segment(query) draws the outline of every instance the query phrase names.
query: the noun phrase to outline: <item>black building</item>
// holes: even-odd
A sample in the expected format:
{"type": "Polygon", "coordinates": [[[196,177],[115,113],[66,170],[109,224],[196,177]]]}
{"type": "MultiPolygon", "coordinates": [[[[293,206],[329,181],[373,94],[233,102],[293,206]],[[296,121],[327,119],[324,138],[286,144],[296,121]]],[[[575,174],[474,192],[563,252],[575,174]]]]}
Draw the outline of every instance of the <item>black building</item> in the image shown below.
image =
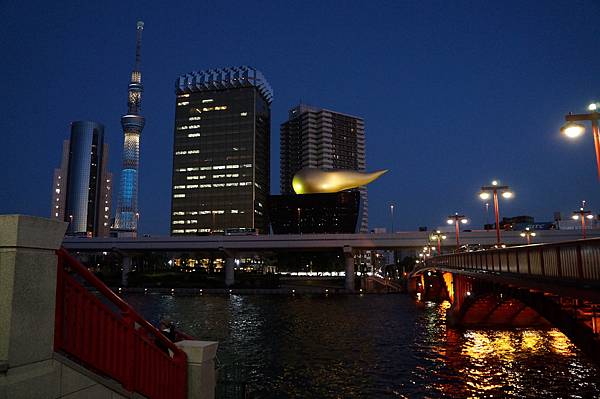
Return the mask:
{"type": "Polygon", "coordinates": [[[352,190],[343,192],[316,194],[290,195],[271,195],[269,204],[271,227],[274,234],[353,233],[360,231],[361,209],[361,196],[359,190],[352,190]]]}
{"type": "Polygon", "coordinates": [[[262,233],[268,233],[266,209],[270,187],[270,105],[272,101],[272,90],[261,73],[250,67],[235,67],[194,72],[179,77],[176,83],[176,103],[173,164],[171,235],[219,233],[229,230],[252,229],[262,233]]]}

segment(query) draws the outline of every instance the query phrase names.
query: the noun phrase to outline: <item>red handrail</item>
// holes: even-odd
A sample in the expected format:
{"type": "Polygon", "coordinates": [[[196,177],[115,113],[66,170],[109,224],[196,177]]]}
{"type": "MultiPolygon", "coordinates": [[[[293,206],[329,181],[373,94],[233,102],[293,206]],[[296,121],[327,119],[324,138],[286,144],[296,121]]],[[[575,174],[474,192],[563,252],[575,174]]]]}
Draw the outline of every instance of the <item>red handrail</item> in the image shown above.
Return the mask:
{"type": "Polygon", "coordinates": [[[184,399],[187,395],[187,358],[184,352],[175,345],[124,301],[114,293],[85,267],[61,248],[57,251],[58,261],[55,333],[54,350],[66,353],[82,364],[121,383],[126,390],[139,393],[151,399],[173,398],[184,399]],[[65,267],[69,267],[73,274],[81,278],[99,292],[102,299],[90,291],[66,271],[65,267]],[[115,312],[107,303],[117,308],[115,312]]]}

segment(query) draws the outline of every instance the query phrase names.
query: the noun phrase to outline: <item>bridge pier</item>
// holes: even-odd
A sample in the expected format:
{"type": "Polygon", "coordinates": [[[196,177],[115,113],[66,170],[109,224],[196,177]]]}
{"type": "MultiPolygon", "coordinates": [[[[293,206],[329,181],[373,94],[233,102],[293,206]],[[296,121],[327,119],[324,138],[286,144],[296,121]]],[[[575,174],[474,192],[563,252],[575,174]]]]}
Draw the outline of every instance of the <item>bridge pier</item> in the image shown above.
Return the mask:
{"type": "Polygon", "coordinates": [[[121,282],[122,286],[127,287],[128,285],[128,276],[131,270],[132,260],[130,256],[123,256],[122,261],[122,277],[121,282]]]}
{"type": "Polygon", "coordinates": [[[354,257],[352,247],[344,246],[343,250],[345,265],[345,289],[349,291],[355,291],[355,272],[354,257]]]}
{"type": "Polygon", "coordinates": [[[234,272],[235,260],[232,256],[227,256],[225,263],[225,285],[228,287],[233,286],[235,283],[235,276],[234,272]]]}

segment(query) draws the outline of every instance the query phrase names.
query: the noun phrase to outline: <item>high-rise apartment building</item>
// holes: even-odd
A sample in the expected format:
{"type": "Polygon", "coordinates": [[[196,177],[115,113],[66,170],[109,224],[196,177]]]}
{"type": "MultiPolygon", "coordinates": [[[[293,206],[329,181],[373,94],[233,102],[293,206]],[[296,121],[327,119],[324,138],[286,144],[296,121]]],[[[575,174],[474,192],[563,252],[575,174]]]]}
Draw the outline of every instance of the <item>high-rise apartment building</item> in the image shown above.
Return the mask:
{"type": "Polygon", "coordinates": [[[128,107],[127,114],[120,117],[124,135],[123,156],[123,164],[121,173],[120,188],[117,210],[113,229],[118,236],[136,236],[139,222],[138,199],[138,184],[139,156],[140,136],[145,124],[145,118],[140,115],[143,88],[141,72],[141,44],[144,25],[143,21],[138,21],[136,27],[136,53],[135,64],[128,87],[128,107]]]}
{"type": "Polygon", "coordinates": [[[63,141],[63,151],[60,168],[54,170],[54,175],[51,210],[51,218],[58,220],[69,222],[67,235],[108,237],[110,227],[112,176],[107,170],[108,158],[108,145],[104,143],[104,126],[98,123],[90,121],[71,122],[71,129],[70,140],[63,141]]]}
{"type": "Polygon", "coordinates": [[[273,96],[272,90],[261,72],[251,67],[242,66],[199,71],[180,76],[176,82],[176,102],[174,136],[172,189],[171,235],[214,233],[226,232],[227,230],[268,232],[267,203],[270,190],[270,107],[273,96]]]}
{"type": "MultiPolygon", "coordinates": [[[[288,120],[281,125],[280,158],[280,188],[282,194],[293,194],[292,179],[295,173],[305,167],[324,169],[343,169],[365,171],[365,141],[364,122],[362,118],[341,113],[321,108],[300,104],[290,110],[288,120]]],[[[362,204],[362,218],[360,232],[368,232],[368,207],[367,190],[364,186],[360,188],[362,204]]]]}

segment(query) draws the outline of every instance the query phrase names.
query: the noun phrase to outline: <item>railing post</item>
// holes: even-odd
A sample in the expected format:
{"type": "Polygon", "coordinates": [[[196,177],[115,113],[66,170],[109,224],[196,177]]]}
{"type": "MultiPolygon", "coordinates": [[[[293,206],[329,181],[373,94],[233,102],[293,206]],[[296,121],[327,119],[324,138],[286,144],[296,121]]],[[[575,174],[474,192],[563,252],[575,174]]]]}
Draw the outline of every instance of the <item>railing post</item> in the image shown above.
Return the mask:
{"type": "Polygon", "coordinates": [[[527,271],[529,275],[531,275],[531,271],[530,256],[530,251],[528,247],[526,251],[527,263],[527,271]]]}
{"type": "Polygon", "coordinates": [[[581,245],[577,245],[576,249],[577,263],[577,268],[578,278],[583,281],[584,276],[583,267],[583,263],[581,249],[581,245]]]}
{"type": "Polygon", "coordinates": [[[519,250],[515,250],[516,266],[516,273],[519,274],[520,274],[520,267],[519,254],[519,250]]]}
{"type": "Polygon", "coordinates": [[[561,259],[560,246],[557,246],[556,248],[557,266],[557,273],[559,278],[562,277],[562,268],[561,259]]]}
{"type": "Polygon", "coordinates": [[[187,355],[187,365],[183,368],[187,367],[187,399],[213,399],[215,395],[216,378],[215,371],[215,360],[218,342],[184,340],[175,344],[187,355]]]}
{"type": "Polygon", "coordinates": [[[545,276],[544,257],[544,251],[543,247],[539,247],[540,268],[540,269],[542,277],[543,276],[545,276]]]}

